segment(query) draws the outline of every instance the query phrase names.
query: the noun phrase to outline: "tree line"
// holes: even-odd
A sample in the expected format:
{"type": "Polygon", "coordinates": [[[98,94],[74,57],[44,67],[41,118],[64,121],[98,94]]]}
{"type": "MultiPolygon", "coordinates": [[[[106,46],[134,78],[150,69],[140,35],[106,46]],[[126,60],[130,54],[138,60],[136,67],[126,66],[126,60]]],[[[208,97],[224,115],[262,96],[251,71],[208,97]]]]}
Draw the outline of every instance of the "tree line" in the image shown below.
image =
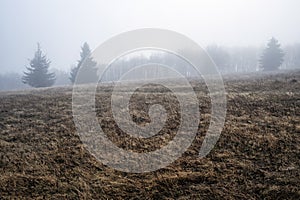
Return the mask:
{"type": "MultiPolygon", "coordinates": [[[[213,45],[207,46],[206,50],[214,62],[221,73],[245,72],[262,71],[269,71],[281,69],[291,69],[300,67],[300,44],[291,45],[282,48],[278,40],[273,37],[267,42],[266,48],[262,49],[251,47],[229,48],[213,45]]],[[[67,75],[58,71],[51,73],[49,69],[51,62],[42,51],[40,44],[38,44],[37,49],[25,70],[21,78],[20,75],[12,74],[6,77],[0,74],[0,90],[3,89],[3,85],[8,84],[8,82],[16,82],[21,79],[22,83],[32,87],[49,87],[58,82],[65,84],[67,75]]],[[[102,78],[102,81],[114,81],[119,79],[121,75],[130,69],[130,67],[148,63],[160,63],[170,65],[170,62],[177,72],[178,71],[186,76],[192,76],[194,72],[192,68],[182,61],[175,57],[165,53],[154,53],[149,56],[143,56],[143,55],[132,57],[129,59],[120,59],[115,62],[102,78]]],[[[88,44],[86,42],[81,46],[80,58],[74,67],[72,67],[68,76],[69,83],[74,84],[78,71],[86,78],[84,83],[88,80],[92,81],[97,79],[97,70],[96,68],[97,64],[91,56],[91,50],[88,44]]],[[[20,88],[25,88],[18,82],[17,87],[20,88]]],[[[155,70],[154,70],[144,73],[155,73],[155,70]]]]}

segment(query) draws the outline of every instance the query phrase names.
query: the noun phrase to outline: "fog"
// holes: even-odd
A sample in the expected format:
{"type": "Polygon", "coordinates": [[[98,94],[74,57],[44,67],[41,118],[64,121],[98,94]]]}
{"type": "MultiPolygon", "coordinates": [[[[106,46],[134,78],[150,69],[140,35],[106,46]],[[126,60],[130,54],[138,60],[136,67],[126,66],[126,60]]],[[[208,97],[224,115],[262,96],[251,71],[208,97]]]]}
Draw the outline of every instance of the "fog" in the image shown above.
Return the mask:
{"type": "Polygon", "coordinates": [[[300,199],[300,14],[300,0],[0,0],[0,199],[205,199],[300,199]]]}
{"type": "Polygon", "coordinates": [[[40,42],[43,49],[51,61],[51,67],[67,71],[78,59],[80,48],[83,42],[87,41],[93,49],[111,36],[134,29],[149,27],[169,29],[184,34],[197,42],[204,47],[211,44],[227,46],[252,46],[261,47],[273,36],[277,38],[282,45],[286,45],[300,42],[300,17],[299,12],[300,2],[296,0],[280,1],[269,0],[263,1],[256,0],[246,1],[231,0],[223,1],[170,1],[161,1],[157,0],[147,1],[123,1],[119,0],[105,1],[78,1],[70,0],[62,1],[56,0],[46,1],[30,0],[24,1],[14,0],[0,1],[0,19],[1,29],[0,36],[1,52],[0,67],[1,73],[12,72],[24,72],[24,66],[28,64],[28,59],[32,57],[36,47],[36,43],[40,42]]]}
{"type": "MultiPolygon", "coordinates": [[[[87,41],[91,51],[106,40],[120,33],[141,28],[158,28],[167,29],[181,33],[195,41],[206,50],[217,66],[221,73],[254,72],[259,70],[259,60],[263,51],[271,37],[276,37],[285,54],[283,63],[279,69],[292,69],[300,67],[300,16],[297,9],[300,5],[297,0],[281,1],[239,1],[235,0],[221,1],[178,1],[157,1],[137,1],[131,0],[127,1],[115,0],[109,2],[92,0],[84,1],[60,1],[56,0],[50,1],[41,1],[35,0],[21,1],[0,1],[0,21],[1,25],[0,40],[0,90],[22,89],[29,87],[22,83],[22,76],[34,55],[39,42],[43,52],[51,62],[49,67],[50,71],[56,74],[55,85],[70,85],[70,69],[76,67],[80,58],[80,53],[83,43],[87,41]]],[[[119,72],[115,72],[106,80],[115,80],[119,73],[135,63],[150,62],[139,56],[138,57],[115,65],[119,72]]],[[[185,66],[180,66],[185,74],[193,74],[188,70],[184,70],[185,66]]],[[[167,56],[162,59],[165,61],[173,59],[167,56]]]]}

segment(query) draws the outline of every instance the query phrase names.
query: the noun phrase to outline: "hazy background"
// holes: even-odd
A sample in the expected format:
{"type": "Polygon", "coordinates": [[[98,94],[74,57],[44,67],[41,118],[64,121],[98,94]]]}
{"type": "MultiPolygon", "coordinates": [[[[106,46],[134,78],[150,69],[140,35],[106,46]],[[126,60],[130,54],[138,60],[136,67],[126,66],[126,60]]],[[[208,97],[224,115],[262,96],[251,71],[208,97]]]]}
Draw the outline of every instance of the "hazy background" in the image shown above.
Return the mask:
{"type": "Polygon", "coordinates": [[[28,64],[28,59],[33,57],[37,42],[41,43],[42,48],[52,62],[51,67],[67,71],[79,58],[80,47],[86,40],[93,49],[112,36],[128,30],[149,27],[170,29],[184,34],[197,42],[204,47],[210,44],[215,44],[227,46],[264,46],[270,37],[275,36],[282,45],[292,44],[300,41],[300,16],[299,12],[300,1],[294,0],[252,0],[247,1],[231,0],[221,1],[211,0],[207,1],[175,0],[153,0],[149,1],[133,0],[124,1],[120,0],[103,1],[99,0],[88,0],[84,1],[74,0],[53,0],[49,1],[29,0],[1,0],[0,5],[0,23],[1,27],[0,36],[0,65],[1,73],[12,72],[21,72],[25,70],[24,66],[28,64]]]}

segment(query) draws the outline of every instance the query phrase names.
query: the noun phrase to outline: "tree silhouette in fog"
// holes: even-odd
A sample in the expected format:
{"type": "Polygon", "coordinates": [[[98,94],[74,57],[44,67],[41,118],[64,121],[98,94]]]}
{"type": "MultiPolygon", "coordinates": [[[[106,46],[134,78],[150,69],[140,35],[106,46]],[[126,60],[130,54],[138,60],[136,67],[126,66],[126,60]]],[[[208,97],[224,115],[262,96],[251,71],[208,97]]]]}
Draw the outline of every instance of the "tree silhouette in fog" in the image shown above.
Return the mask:
{"type": "Polygon", "coordinates": [[[28,72],[24,72],[24,76],[22,78],[22,82],[36,88],[43,87],[47,87],[52,86],[55,82],[56,78],[54,73],[47,72],[51,62],[47,59],[46,55],[43,55],[43,53],[41,49],[39,42],[37,45],[37,50],[35,53],[34,57],[30,62],[30,66],[26,67],[27,71],[28,72]]]}
{"type": "Polygon", "coordinates": [[[284,60],[283,57],[284,57],[284,53],[280,46],[279,42],[273,36],[268,43],[259,61],[260,62],[260,66],[263,70],[264,71],[270,71],[279,69],[284,60]]]}
{"type": "Polygon", "coordinates": [[[97,63],[94,61],[93,60],[91,56],[91,51],[89,45],[85,42],[81,48],[80,56],[80,60],[78,60],[77,66],[71,69],[70,75],[69,80],[70,78],[71,83],[74,83],[78,72],[80,68],[82,68],[81,70],[82,76],[80,77],[83,79],[78,81],[81,83],[86,83],[91,82],[98,79],[97,78],[96,72],[97,73],[95,66],[96,68],[97,63]]]}
{"type": "Polygon", "coordinates": [[[230,62],[230,56],[228,52],[223,48],[220,46],[214,45],[211,45],[207,46],[206,50],[209,55],[212,59],[216,65],[218,69],[219,70],[223,72],[226,72],[224,71],[229,70],[230,62]]]}

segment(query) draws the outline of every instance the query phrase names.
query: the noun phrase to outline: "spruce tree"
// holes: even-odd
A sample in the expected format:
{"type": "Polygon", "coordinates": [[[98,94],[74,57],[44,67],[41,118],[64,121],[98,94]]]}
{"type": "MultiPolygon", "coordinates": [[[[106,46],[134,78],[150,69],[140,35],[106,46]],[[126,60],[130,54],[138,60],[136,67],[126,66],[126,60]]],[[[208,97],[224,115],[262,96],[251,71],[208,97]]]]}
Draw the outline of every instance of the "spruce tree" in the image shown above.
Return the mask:
{"type": "Polygon", "coordinates": [[[56,73],[52,73],[48,72],[48,68],[49,68],[51,62],[47,59],[46,55],[43,55],[43,53],[41,49],[39,42],[37,45],[37,50],[35,53],[34,57],[30,62],[30,66],[26,67],[27,71],[28,72],[24,72],[24,76],[22,78],[22,82],[36,88],[43,87],[49,87],[53,85],[56,79],[55,74],[56,73]]]}
{"type": "Polygon", "coordinates": [[[88,83],[97,80],[97,69],[95,68],[97,64],[92,58],[91,55],[91,51],[89,45],[85,42],[81,48],[80,56],[80,60],[78,60],[77,66],[71,69],[70,76],[69,78],[72,84],[74,83],[78,72],[80,69],[81,76],[81,80],[78,80],[79,83],[88,83]]]}
{"type": "Polygon", "coordinates": [[[280,46],[279,42],[273,36],[268,43],[259,61],[260,62],[260,66],[263,70],[264,71],[270,71],[279,69],[283,61],[284,53],[280,46]]]}

